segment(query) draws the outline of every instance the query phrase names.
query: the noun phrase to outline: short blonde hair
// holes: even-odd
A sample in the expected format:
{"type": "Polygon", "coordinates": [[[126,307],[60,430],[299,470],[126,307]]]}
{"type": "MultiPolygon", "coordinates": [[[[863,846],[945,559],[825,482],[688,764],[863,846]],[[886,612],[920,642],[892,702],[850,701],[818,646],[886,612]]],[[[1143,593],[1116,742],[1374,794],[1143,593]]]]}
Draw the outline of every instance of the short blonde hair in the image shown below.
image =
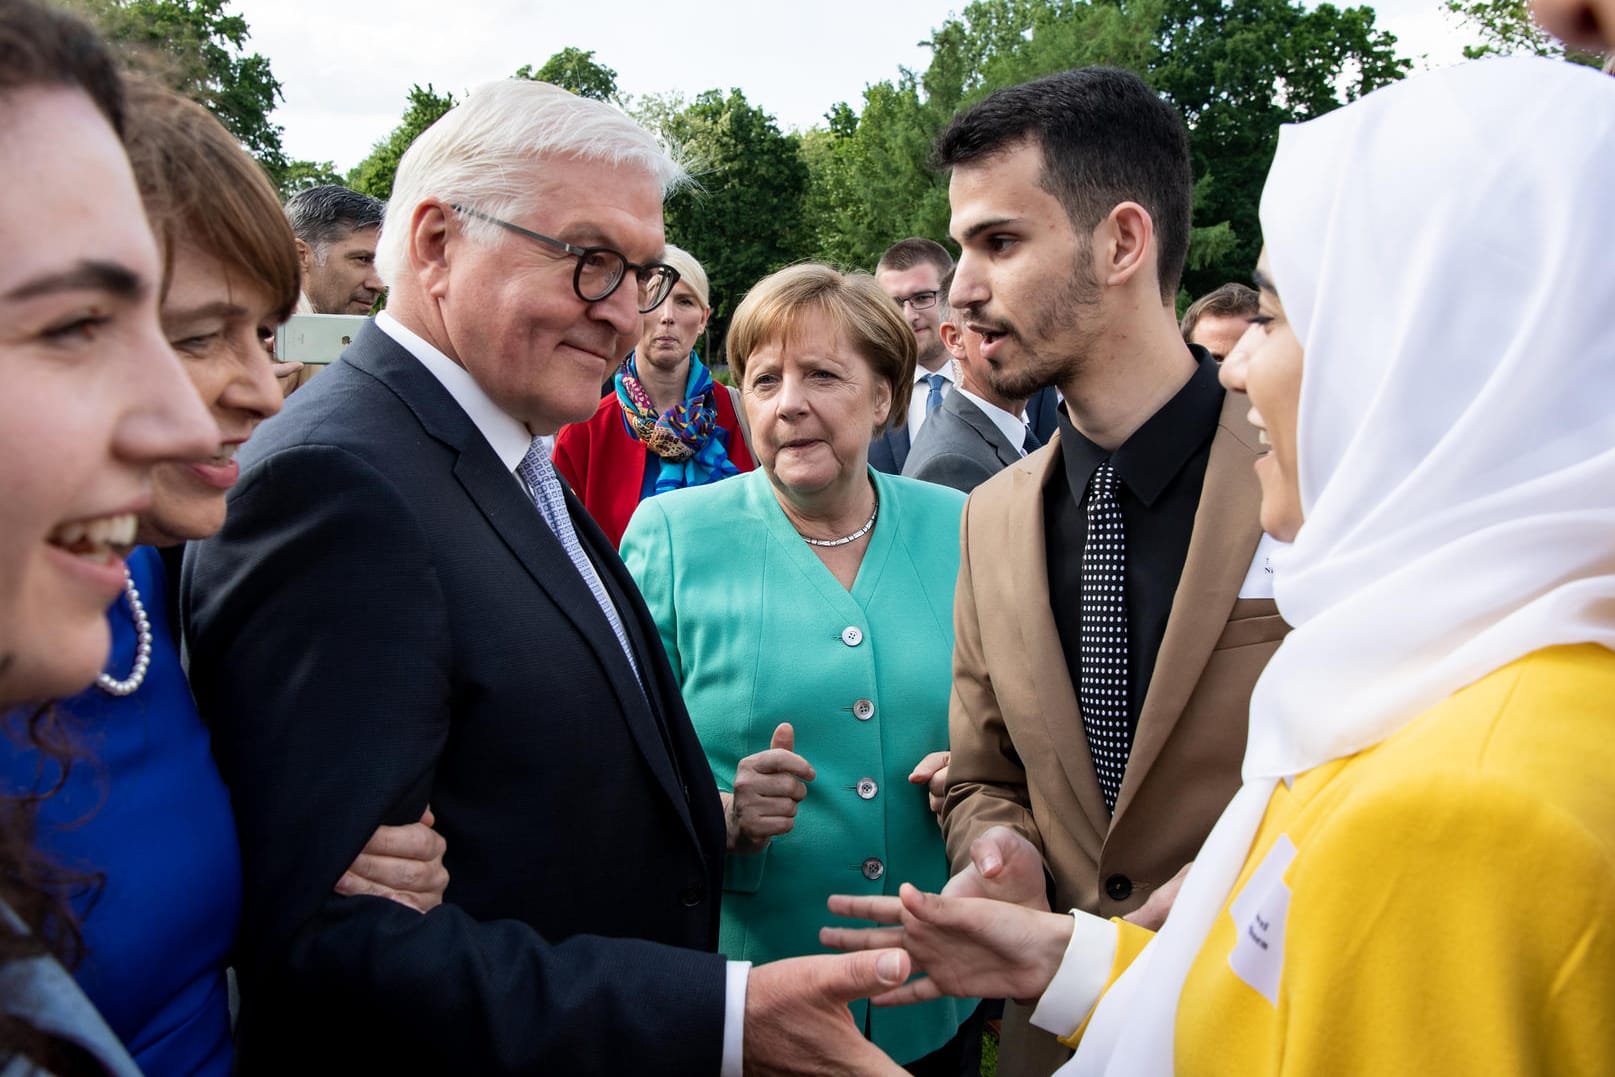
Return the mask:
{"type": "Polygon", "coordinates": [[[794,342],[807,332],[810,322],[817,317],[825,317],[868,363],[876,376],[889,382],[892,403],[886,426],[906,421],[917,356],[916,338],[897,307],[872,276],[863,272],[843,273],[827,265],[808,263],[788,267],[763,279],[749,291],[733,315],[726,337],[727,359],[739,382],[744,385],[746,361],[754,351],[771,344],[794,342]]]}
{"type": "Polygon", "coordinates": [[[672,244],[666,244],[661,260],[679,272],[679,281],[689,285],[704,308],[710,309],[709,284],[707,276],[701,265],[692,254],[672,244]]]}

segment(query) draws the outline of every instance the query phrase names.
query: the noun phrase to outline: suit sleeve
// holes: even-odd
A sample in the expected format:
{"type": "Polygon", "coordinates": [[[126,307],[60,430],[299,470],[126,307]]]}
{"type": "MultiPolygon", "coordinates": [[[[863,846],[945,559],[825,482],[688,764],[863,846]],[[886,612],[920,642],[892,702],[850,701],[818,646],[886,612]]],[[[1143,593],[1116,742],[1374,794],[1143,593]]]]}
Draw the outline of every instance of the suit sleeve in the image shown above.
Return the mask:
{"type": "MultiPolygon", "coordinates": [[[[651,1058],[660,1073],[716,1073],[721,1046],[725,969],[721,957],[633,940],[576,936],[553,945],[522,921],[480,922],[449,901],[424,915],[380,898],[337,896],[331,887],[378,825],[412,822],[425,807],[455,706],[456,684],[441,582],[409,497],[359,458],[334,447],[306,446],[275,453],[254,467],[232,498],[226,528],[193,551],[185,566],[194,691],[215,732],[215,751],[233,797],[246,877],[239,964],[243,975],[243,1050],[251,1043],[253,997],[272,998],[283,1020],[346,1029],[434,1065],[480,1074],[553,1073],[558,1059],[572,1075],[641,1071],[651,1058]]],[[[542,799],[509,810],[545,811],[542,799]]]]}
{"type": "MultiPolygon", "coordinates": [[[[1043,840],[1031,813],[1026,774],[1000,710],[982,644],[969,541],[971,511],[977,500],[973,497],[966,502],[961,519],[961,551],[959,575],[955,591],[953,685],[949,709],[950,761],[949,784],[944,806],[943,827],[951,868],[956,872],[969,864],[969,847],[976,837],[994,825],[1006,825],[1024,834],[1041,852],[1043,840]]],[[[989,596],[989,600],[1002,601],[1001,596],[989,596]]]]}
{"type": "Polygon", "coordinates": [[[911,453],[910,460],[903,470],[906,476],[933,483],[947,486],[968,494],[994,474],[993,470],[985,466],[981,462],[961,453],[941,453],[929,456],[914,467],[915,455],[911,453]]]}

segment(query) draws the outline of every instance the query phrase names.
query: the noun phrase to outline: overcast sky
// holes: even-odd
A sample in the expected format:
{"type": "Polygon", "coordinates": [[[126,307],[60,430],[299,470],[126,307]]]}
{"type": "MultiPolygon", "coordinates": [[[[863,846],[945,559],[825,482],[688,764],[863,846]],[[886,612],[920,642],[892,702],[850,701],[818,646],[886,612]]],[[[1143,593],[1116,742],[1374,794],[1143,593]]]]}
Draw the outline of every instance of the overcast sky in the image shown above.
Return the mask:
{"type": "MultiPolygon", "coordinates": [[[[346,172],[397,124],[413,82],[460,94],[482,83],[510,75],[523,64],[539,65],[566,45],[594,51],[596,60],[616,70],[620,92],[632,95],[677,91],[689,97],[709,88],[740,87],[752,103],[773,114],[784,129],[812,127],[839,100],[860,108],[865,84],[895,77],[900,66],[923,71],[930,53],[918,43],[962,5],[956,0],[756,0],[748,5],[727,0],[609,0],[397,0],[365,7],[323,0],[232,0],[230,10],[246,18],[251,31],[250,49],[267,56],[286,96],[273,118],[284,127],[284,146],[291,157],[333,162],[346,172]]],[[[1438,0],[1385,0],[1377,5],[1378,24],[1398,35],[1400,51],[1422,68],[1455,62],[1464,36],[1438,0]]]]}

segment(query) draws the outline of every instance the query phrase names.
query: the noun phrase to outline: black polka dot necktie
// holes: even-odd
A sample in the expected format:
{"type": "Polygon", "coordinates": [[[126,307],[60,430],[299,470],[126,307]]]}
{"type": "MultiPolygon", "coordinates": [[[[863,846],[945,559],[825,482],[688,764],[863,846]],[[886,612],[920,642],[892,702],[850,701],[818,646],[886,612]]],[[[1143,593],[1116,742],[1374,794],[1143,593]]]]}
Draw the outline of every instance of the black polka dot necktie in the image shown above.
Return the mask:
{"type": "Polygon", "coordinates": [[[1107,808],[1113,812],[1130,751],[1128,712],[1128,647],[1125,584],[1125,530],[1117,495],[1118,481],[1111,461],[1100,463],[1091,480],[1086,507],[1087,531],[1082,560],[1080,670],[1079,700],[1084,729],[1107,808]]]}

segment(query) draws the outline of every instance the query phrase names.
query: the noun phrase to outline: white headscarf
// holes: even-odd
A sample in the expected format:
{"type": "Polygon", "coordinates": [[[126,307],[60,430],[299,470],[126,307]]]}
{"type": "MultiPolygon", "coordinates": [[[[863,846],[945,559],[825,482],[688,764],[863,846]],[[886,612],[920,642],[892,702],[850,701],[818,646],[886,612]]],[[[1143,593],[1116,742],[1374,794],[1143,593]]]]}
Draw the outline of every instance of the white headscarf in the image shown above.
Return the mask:
{"type": "Polygon", "coordinates": [[[1615,649],[1615,79],[1562,62],[1515,57],[1463,65],[1409,79],[1310,123],[1284,129],[1263,197],[1261,218],[1275,285],[1305,351],[1298,423],[1298,466],[1305,523],[1292,547],[1274,560],[1279,609],[1294,628],[1255,686],[1242,788],[1210,834],[1163,930],[1103,1000],[1069,1072],[1137,1077],[1172,1073],[1177,1002],[1186,974],[1229,896],[1277,782],[1379,743],[1445,697],[1519,657],[1553,645],[1593,642],[1615,649]]]}

